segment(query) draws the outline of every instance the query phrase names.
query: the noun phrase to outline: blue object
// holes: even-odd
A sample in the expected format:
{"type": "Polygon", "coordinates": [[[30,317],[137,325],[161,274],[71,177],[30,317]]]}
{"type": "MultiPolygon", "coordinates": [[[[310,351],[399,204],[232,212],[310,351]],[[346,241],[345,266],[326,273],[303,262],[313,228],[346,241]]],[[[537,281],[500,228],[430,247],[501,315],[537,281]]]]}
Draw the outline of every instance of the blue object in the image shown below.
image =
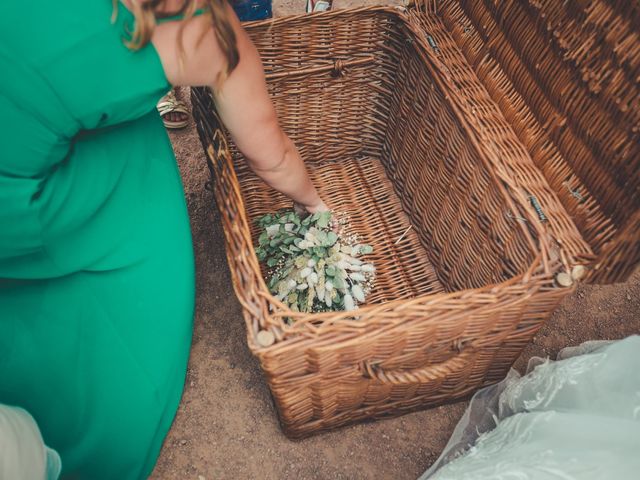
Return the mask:
{"type": "Polygon", "coordinates": [[[271,0],[233,0],[230,2],[238,17],[242,21],[248,21],[261,20],[272,17],[272,4],[271,0]]]}

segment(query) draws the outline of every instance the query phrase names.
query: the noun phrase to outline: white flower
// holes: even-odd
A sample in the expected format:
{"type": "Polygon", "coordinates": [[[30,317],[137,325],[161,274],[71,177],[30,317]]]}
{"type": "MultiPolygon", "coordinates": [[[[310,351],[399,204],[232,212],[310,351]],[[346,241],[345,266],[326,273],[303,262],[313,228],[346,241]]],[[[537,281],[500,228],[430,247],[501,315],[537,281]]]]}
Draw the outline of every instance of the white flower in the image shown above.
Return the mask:
{"type": "Polygon", "coordinates": [[[300,277],[304,279],[305,278],[311,274],[312,272],[311,268],[307,267],[304,267],[300,272],[300,277]]]}
{"type": "Polygon", "coordinates": [[[334,289],[333,283],[331,281],[327,281],[324,286],[326,291],[329,292],[334,289]]]}
{"type": "Polygon", "coordinates": [[[360,260],[351,256],[344,254],[342,254],[341,258],[343,259],[341,260],[348,262],[349,264],[356,265],[362,265],[362,260],[360,260]]]}
{"type": "Polygon", "coordinates": [[[356,300],[360,302],[364,302],[365,298],[364,293],[362,289],[359,285],[353,285],[351,289],[352,293],[356,300]]]}
{"type": "Polygon", "coordinates": [[[325,305],[326,303],[327,307],[331,307],[332,305],[333,298],[330,291],[326,291],[324,297],[325,305]]]}
{"type": "Polygon", "coordinates": [[[349,294],[344,295],[344,302],[345,310],[348,311],[354,310],[356,308],[353,297],[349,294]]]}
{"type": "Polygon", "coordinates": [[[365,276],[358,272],[354,272],[349,275],[349,276],[352,280],[360,282],[364,282],[365,280],[365,276]]]}
{"type": "Polygon", "coordinates": [[[279,233],[279,224],[275,224],[266,227],[266,231],[269,237],[272,237],[279,233]]]}
{"type": "Polygon", "coordinates": [[[316,243],[316,239],[314,235],[310,232],[307,232],[305,235],[304,239],[309,243],[312,245],[316,243]]]}

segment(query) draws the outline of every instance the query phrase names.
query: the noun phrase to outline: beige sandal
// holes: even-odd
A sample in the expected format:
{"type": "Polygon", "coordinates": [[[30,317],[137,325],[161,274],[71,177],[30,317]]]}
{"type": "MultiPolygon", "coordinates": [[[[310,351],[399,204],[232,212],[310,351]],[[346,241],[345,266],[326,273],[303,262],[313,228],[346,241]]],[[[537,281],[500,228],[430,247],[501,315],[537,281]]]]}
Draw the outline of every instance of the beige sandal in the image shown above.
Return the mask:
{"type": "Polygon", "coordinates": [[[189,111],[185,103],[177,99],[173,90],[172,90],[163,97],[157,105],[157,108],[163,120],[165,127],[169,129],[178,129],[186,127],[189,122],[188,115],[189,117],[189,111]],[[179,113],[186,116],[185,120],[172,121],[165,116],[170,113],[179,113]]]}

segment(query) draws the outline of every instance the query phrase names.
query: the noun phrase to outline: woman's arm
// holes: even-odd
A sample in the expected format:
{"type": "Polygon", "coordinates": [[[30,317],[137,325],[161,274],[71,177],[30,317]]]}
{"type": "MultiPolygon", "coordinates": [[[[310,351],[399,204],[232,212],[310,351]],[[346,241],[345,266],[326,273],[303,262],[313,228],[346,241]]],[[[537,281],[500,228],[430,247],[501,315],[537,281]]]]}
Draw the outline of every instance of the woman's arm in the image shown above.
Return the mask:
{"type": "Polygon", "coordinates": [[[240,60],[238,65],[220,87],[216,89],[217,78],[226,68],[226,61],[214,34],[210,19],[206,15],[193,18],[186,23],[182,37],[184,52],[181,58],[178,43],[180,22],[170,22],[158,26],[152,40],[159,53],[168,79],[173,85],[208,86],[213,88],[217,108],[222,120],[251,167],[263,180],[312,212],[326,210],[326,206],[318,194],[309,177],[304,164],[296,147],[279,126],[275,110],[267,92],[263,68],[257,51],[232,10],[227,7],[228,17],[235,31],[240,60]]]}

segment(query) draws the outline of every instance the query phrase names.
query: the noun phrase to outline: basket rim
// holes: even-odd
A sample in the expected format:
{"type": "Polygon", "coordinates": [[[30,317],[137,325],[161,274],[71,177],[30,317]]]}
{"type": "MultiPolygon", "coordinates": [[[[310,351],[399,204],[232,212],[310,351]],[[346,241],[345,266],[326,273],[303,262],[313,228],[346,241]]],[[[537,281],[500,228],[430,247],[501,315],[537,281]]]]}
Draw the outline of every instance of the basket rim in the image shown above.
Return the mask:
{"type": "Polygon", "coordinates": [[[350,326],[355,322],[364,323],[376,323],[375,315],[386,310],[409,309],[414,306],[426,303],[436,306],[453,300],[478,298],[493,293],[498,290],[503,291],[508,288],[518,286],[527,286],[536,291],[540,290],[544,285],[552,286],[554,277],[550,272],[542,273],[535,272],[536,265],[540,265],[539,258],[535,258],[527,272],[516,275],[502,282],[489,284],[481,287],[450,292],[442,292],[425,294],[409,298],[401,298],[390,301],[366,305],[354,311],[338,311],[314,313],[294,312],[272,295],[269,291],[263,279],[259,295],[280,310],[272,312],[271,319],[278,319],[278,325],[273,325],[269,328],[280,327],[283,334],[292,333],[310,329],[317,331],[322,330],[322,326],[333,325],[342,321],[347,321],[350,326]],[[290,326],[284,320],[287,316],[296,319],[290,326]],[[323,322],[319,325],[312,325],[316,322],[323,322]]]}
{"type": "MultiPolygon", "coordinates": [[[[347,321],[352,327],[364,323],[376,323],[374,316],[388,310],[409,308],[426,302],[435,305],[458,299],[479,297],[498,290],[521,285],[530,285],[532,294],[546,286],[552,287],[553,277],[563,262],[553,258],[547,232],[531,209],[526,197],[500,167],[501,163],[498,158],[487,158],[489,154],[481,145],[476,132],[469,124],[459,105],[450,99],[450,92],[437,76],[437,69],[428,53],[428,41],[419,24],[411,20],[409,8],[399,6],[375,6],[280,17],[275,19],[250,22],[244,25],[249,29],[272,26],[303,18],[307,21],[315,16],[350,16],[354,14],[376,12],[392,15],[400,21],[407,32],[415,35],[416,50],[430,70],[437,87],[448,102],[471,146],[489,173],[491,178],[510,211],[524,215],[536,233],[535,239],[521,222],[513,221],[528,239],[528,248],[535,256],[526,270],[503,281],[485,285],[479,288],[427,294],[364,306],[356,311],[358,317],[365,317],[354,321],[354,312],[341,312],[307,313],[293,312],[271,294],[263,277],[250,234],[248,217],[244,200],[238,191],[237,199],[238,217],[234,219],[235,228],[240,230],[248,245],[247,255],[243,255],[243,261],[249,264],[257,287],[253,301],[237,280],[234,265],[238,260],[231,255],[226,228],[224,229],[228,260],[231,268],[235,293],[242,306],[247,328],[248,343],[254,353],[273,347],[264,347],[258,344],[256,338],[258,331],[266,329],[274,332],[277,346],[286,336],[321,331],[323,326],[337,325],[347,321]],[[255,297],[261,302],[262,315],[256,315],[255,297]],[[290,326],[285,321],[286,316],[295,320],[290,326]]],[[[235,180],[234,190],[240,190],[227,141],[226,135],[220,134],[218,139],[221,148],[210,149],[208,161],[215,162],[214,154],[222,155],[230,164],[235,180]]],[[[217,198],[220,212],[224,216],[224,199],[217,198]]]]}

